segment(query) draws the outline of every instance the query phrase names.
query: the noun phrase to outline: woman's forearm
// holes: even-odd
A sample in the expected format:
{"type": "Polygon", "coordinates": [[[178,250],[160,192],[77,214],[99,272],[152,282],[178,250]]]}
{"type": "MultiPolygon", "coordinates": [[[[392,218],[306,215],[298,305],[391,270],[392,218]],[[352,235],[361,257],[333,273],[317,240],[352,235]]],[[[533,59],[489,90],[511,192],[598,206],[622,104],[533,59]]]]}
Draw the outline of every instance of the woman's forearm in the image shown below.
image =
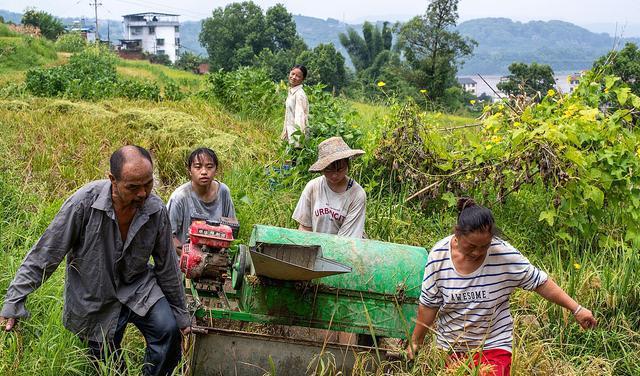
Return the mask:
{"type": "Polygon", "coordinates": [[[438,310],[435,308],[430,308],[421,304],[419,304],[418,312],[415,327],[411,339],[411,341],[414,347],[420,346],[424,341],[424,339],[429,329],[433,324],[438,310]]]}
{"type": "Polygon", "coordinates": [[[541,285],[537,288],[535,290],[538,294],[547,300],[573,312],[575,312],[579,305],[576,301],[572,298],[549,277],[546,282],[541,285]]]}

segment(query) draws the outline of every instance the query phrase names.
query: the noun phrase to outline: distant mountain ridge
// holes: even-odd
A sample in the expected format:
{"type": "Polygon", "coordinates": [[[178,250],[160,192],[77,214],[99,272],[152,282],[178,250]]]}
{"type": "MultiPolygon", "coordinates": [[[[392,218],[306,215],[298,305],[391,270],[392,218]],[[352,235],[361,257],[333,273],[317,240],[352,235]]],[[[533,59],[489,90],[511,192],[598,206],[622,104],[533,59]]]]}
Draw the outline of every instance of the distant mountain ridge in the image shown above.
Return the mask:
{"type": "MultiPolygon", "coordinates": [[[[524,23],[504,18],[484,18],[466,21],[459,24],[457,29],[462,35],[470,37],[478,42],[473,56],[465,61],[459,71],[460,75],[470,75],[475,73],[501,75],[508,72],[508,66],[514,62],[537,62],[551,65],[555,72],[574,71],[590,68],[594,60],[608,52],[615,44],[616,40],[606,33],[595,33],[574,24],[562,21],[532,21],[524,23]]],[[[362,26],[349,24],[330,18],[325,20],[313,17],[293,15],[298,32],[311,49],[321,43],[333,43],[340,52],[348,59],[346,51],[339,42],[339,35],[351,27],[360,32],[362,26]]],[[[200,45],[198,38],[201,28],[201,21],[187,21],[181,23],[180,38],[184,49],[205,56],[207,51],[200,45]]],[[[122,37],[122,21],[100,20],[100,31],[101,39],[106,39],[108,28],[110,40],[116,41],[122,37]]],[[[19,22],[21,14],[0,10],[0,15],[7,21],[19,22]]],[[[640,44],[640,38],[625,38],[619,41],[621,47],[627,40],[640,44]]],[[[63,22],[70,23],[80,19],[64,18],[63,22]]],[[[87,24],[91,24],[91,20],[86,20],[87,24]]]]}
{"type": "MultiPolygon", "coordinates": [[[[574,24],[562,21],[531,21],[526,23],[516,22],[506,18],[483,18],[464,22],[458,25],[457,29],[461,34],[477,41],[478,45],[474,50],[474,55],[466,61],[460,70],[460,74],[484,73],[489,74],[503,74],[508,72],[508,66],[513,62],[536,62],[551,65],[554,71],[570,71],[590,68],[595,60],[609,51],[616,45],[616,40],[606,33],[595,33],[574,24]]],[[[626,38],[619,42],[632,41],[638,43],[639,38],[626,38]]]]}

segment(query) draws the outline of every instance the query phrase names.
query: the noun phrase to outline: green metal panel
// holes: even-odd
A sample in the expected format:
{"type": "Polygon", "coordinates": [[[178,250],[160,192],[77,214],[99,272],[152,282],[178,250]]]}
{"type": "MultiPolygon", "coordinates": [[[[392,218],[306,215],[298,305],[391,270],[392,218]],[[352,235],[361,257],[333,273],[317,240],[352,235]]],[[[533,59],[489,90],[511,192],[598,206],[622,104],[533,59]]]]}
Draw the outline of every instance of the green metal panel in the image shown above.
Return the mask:
{"type": "Polygon", "coordinates": [[[352,273],[322,278],[318,282],[335,288],[383,294],[396,294],[399,288],[404,288],[404,292],[408,298],[419,298],[420,288],[427,259],[427,252],[425,248],[366,239],[360,239],[261,225],[255,225],[250,240],[250,247],[254,247],[260,243],[273,244],[308,245],[319,245],[322,249],[323,257],[334,260],[352,267],[352,273]]]}
{"type": "Polygon", "coordinates": [[[373,333],[377,335],[404,338],[408,335],[416,312],[423,272],[427,259],[427,252],[424,248],[363,239],[358,239],[259,225],[255,225],[250,240],[250,247],[259,247],[265,244],[321,246],[322,256],[350,266],[353,272],[318,279],[308,282],[293,282],[246,278],[239,294],[241,311],[254,315],[257,321],[335,329],[359,333],[373,333]]]}

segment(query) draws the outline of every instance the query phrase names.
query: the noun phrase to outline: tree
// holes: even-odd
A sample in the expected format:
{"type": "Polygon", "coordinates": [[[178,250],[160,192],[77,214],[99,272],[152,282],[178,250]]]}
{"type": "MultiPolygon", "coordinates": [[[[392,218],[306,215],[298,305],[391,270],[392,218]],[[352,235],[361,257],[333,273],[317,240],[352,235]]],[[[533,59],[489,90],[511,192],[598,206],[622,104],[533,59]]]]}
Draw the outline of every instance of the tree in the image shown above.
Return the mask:
{"type": "Polygon", "coordinates": [[[176,61],[174,65],[175,68],[187,71],[194,73],[198,73],[199,65],[207,60],[206,59],[195,54],[190,52],[183,52],[176,61]]]}
{"type": "Polygon", "coordinates": [[[346,84],[346,73],[344,57],[336,50],[334,44],[320,44],[311,51],[305,51],[298,57],[297,62],[306,66],[309,73],[306,82],[310,84],[322,83],[326,85],[328,89],[336,92],[343,88],[346,84]]]}
{"type": "Polygon", "coordinates": [[[613,51],[597,60],[593,65],[594,69],[598,69],[604,67],[607,73],[620,77],[631,89],[634,94],[640,95],[640,50],[636,44],[632,43],[626,43],[623,49],[619,51],[613,51]]]}
{"type": "Polygon", "coordinates": [[[288,75],[294,63],[300,54],[307,50],[306,44],[289,50],[282,50],[274,53],[274,52],[266,48],[256,57],[254,65],[265,70],[269,76],[274,81],[287,80],[288,75]]]}
{"type": "Polygon", "coordinates": [[[252,2],[231,3],[224,8],[220,7],[214,10],[211,17],[204,20],[202,24],[202,30],[199,36],[200,43],[206,48],[209,57],[212,70],[221,69],[232,70],[245,65],[250,65],[254,56],[264,48],[270,48],[270,41],[265,32],[265,20],[261,8],[252,2]]]}
{"type": "Polygon", "coordinates": [[[510,73],[506,78],[506,80],[497,84],[497,88],[508,95],[512,95],[523,94],[530,97],[538,96],[540,98],[544,97],[547,91],[553,88],[555,84],[554,73],[551,67],[545,64],[538,64],[534,62],[529,65],[525,63],[513,63],[508,68],[510,73]]]}
{"type": "Polygon", "coordinates": [[[50,14],[46,12],[33,9],[27,9],[23,15],[21,21],[22,25],[30,25],[39,28],[42,35],[47,39],[54,40],[64,32],[64,26],[61,21],[55,18],[50,14]]]}
{"type": "Polygon", "coordinates": [[[288,50],[301,47],[303,45],[306,50],[306,45],[301,37],[298,35],[295,22],[292,17],[292,16],[282,4],[277,4],[267,10],[265,17],[267,28],[266,32],[270,40],[272,51],[278,52],[279,51],[288,50]]]}
{"type": "Polygon", "coordinates": [[[349,28],[346,34],[342,33],[339,34],[340,42],[347,51],[353,63],[357,73],[363,71],[372,66],[380,53],[391,50],[392,40],[392,33],[388,22],[384,22],[382,30],[368,22],[364,22],[362,29],[363,36],[360,36],[353,28],[349,28]]]}
{"type": "Polygon", "coordinates": [[[148,54],[148,56],[147,56],[149,60],[152,64],[159,64],[167,66],[172,66],[172,63],[168,55],[162,53],[160,54],[148,54]]]}
{"type": "Polygon", "coordinates": [[[211,68],[215,70],[219,69],[232,70],[242,66],[248,66],[261,63],[258,57],[265,49],[276,55],[279,51],[299,50],[306,50],[306,46],[301,37],[297,34],[292,15],[281,5],[277,5],[268,9],[265,16],[260,7],[250,1],[246,2],[229,4],[224,8],[220,7],[214,10],[211,17],[204,20],[199,38],[200,43],[206,48],[209,56],[211,68]]]}
{"type": "Polygon", "coordinates": [[[477,43],[471,39],[462,37],[458,32],[454,31],[458,17],[458,0],[433,0],[429,3],[425,15],[415,17],[400,27],[399,34],[399,44],[406,58],[412,69],[407,75],[408,80],[416,86],[427,90],[432,99],[441,100],[445,95],[446,89],[457,85],[456,78],[458,59],[471,55],[474,47],[477,43]]]}

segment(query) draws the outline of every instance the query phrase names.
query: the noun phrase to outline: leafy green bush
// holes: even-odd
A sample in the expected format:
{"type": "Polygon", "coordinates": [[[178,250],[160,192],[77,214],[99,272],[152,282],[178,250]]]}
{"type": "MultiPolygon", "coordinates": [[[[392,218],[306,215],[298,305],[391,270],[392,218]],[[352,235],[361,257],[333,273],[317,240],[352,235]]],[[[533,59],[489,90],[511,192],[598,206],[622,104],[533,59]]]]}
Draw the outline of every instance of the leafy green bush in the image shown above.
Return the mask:
{"type": "Polygon", "coordinates": [[[176,101],[184,99],[187,95],[180,90],[180,86],[175,83],[171,81],[165,85],[164,89],[164,93],[163,97],[165,100],[169,100],[176,101]]]}
{"type": "Polygon", "coordinates": [[[140,81],[127,79],[120,79],[116,85],[116,90],[120,96],[130,99],[140,99],[158,101],[160,98],[160,90],[157,84],[153,83],[145,83],[140,81]]]}
{"type": "Polygon", "coordinates": [[[83,38],[81,34],[76,32],[71,33],[63,34],[56,40],[55,45],[57,50],[63,52],[76,53],[82,51],[87,46],[87,42],[85,38],[83,38]]]}
{"type": "Polygon", "coordinates": [[[422,113],[415,105],[397,106],[389,120],[390,128],[376,152],[377,159],[386,168],[386,176],[395,176],[397,182],[413,191],[421,191],[423,199],[440,198],[451,205],[459,195],[480,195],[486,203],[491,198],[501,204],[510,193],[537,187],[547,193],[546,207],[537,207],[539,221],[556,231],[559,238],[569,241],[575,238],[594,239],[605,242],[623,239],[640,246],[640,199],[640,138],[637,113],[640,101],[619,78],[591,72],[584,77],[572,95],[562,96],[550,89],[540,103],[498,104],[486,107],[482,122],[443,130],[429,121],[429,114],[422,113]]]}
{"type": "Polygon", "coordinates": [[[51,97],[60,95],[65,93],[68,83],[68,79],[66,76],[66,70],[62,67],[54,67],[52,68],[44,69],[40,68],[36,69],[32,69],[27,72],[25,82],[27,91],[31,92],[33,95],[45,97],[51,97]]]}
{"type": "MultiPolygon", "coordinates": [[[[28,71],[26,77],[26,90],[37,96],[52,97],[59,96],[71,98],[90,100],[96,100],[113,97],[124,97],[130,99],[139,99],[157,101],[161,98],[160,89],[156,83],[147,83],[136,80],[118,78],[116,68],[117,57],[107,50],[97,48],[88,48],[71,56],[68,64],[58,67],[34,69],[28,71]]],[[[166,99],[173,100],[178,98],[180,94],[179,88],[169,86],[166,99]]]]}
{"type": "Polygon", "coordinates": [[[226,72],[222,70],[212,73],[208,76],[209,88],[203,95],[210,97],[218,102],[228,110],[246,116],[263,119],[273,117],[283,111],[286,91],[273,82],[265,70],[244,67],[231,72],[226,72]]]}

